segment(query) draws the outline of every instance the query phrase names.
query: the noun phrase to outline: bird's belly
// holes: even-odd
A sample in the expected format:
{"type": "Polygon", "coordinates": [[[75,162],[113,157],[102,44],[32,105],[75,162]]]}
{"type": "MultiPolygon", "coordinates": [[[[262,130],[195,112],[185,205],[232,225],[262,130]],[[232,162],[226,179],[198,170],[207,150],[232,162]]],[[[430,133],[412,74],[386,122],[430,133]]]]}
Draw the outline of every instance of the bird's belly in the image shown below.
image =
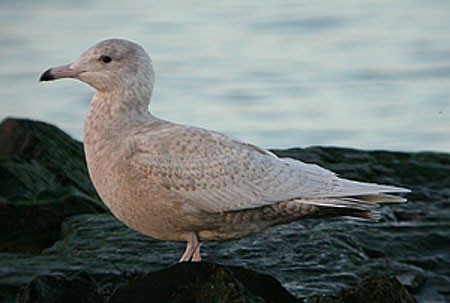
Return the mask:
{"type": "Polygon", "coordinates": [[[102,184],[96,187],[103,201],[114,215],[118,219],[128,227],[145,235],[162,240],[181,241],[187,241],[192,237],[192,233],[196,233],[202,241],[221,241],[241,238],[253,233],[259,232],[270,226],[270,222],[254,221],[257,215],[247,215],[247,212],[223,213],[207,213],[196,208],[173,192],[145,180],[141,180],[130,186],[131,177],[126,183],[127,190],[120,181],[113,185],[102,184]]]}
{"type": "Polygon", "coordinates": [[[194,207],[177,194],[148,180],[129,178],[124,179],[116,178],[111,184],[101,183],[95,186],[103,201],[115,216],[128,227],[145,235],[162,240],[181,241],[187,241],[192,237],[192,233],[196,233],[201,241],[222,241],[242,238],[251,234],[262,232],[271,226],[292,221],[297,217],[284,212],[277,206],[259,208],[233,212],[217,213],[210,213],[204,212],[194,207]]]}
{"type": "Polygon", "coordinates": [[[125,169],[120,169],[121,173],[117,173],[117,167],[104,165],[98,170],[91,166],[90,169],[91,178],[100,197],[105,204],[116,218],[130,228],[145,235],[163,240],[184,241],[190,237],[189,231],[191,228],[189,218],[195,213],[194,209],[183,201],[180,197],[155,183],[147,179],[127,173],[125,169]]]}
{"type": "Polygon", "coordinates": [[[111,211],[118,219],[130,228],[150,237],[157,238],[162,240],[185,241],[189,238],[189,225],[186,219],[189,215],[183,208],[182,201],[177,201],[173,199],[169,199],[165,193],[155,189],[156,193],[152,190],[147,190],[143,193],[138,189],[135,191],[123,193],[125,192],[114,191],[113,196],[108,195],[104,200],[111,211]]]}

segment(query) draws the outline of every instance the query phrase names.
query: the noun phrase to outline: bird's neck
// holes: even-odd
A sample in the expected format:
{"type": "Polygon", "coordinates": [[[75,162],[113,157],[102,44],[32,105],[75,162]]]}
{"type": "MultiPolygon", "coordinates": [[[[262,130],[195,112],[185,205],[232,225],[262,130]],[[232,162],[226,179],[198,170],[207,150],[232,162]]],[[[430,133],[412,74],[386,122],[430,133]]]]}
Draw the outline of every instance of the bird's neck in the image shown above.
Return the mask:
{"type": "Polygon", "coordinates": [[[92,137],[108,139],[121,134],[124,130],[128,130],[142,121],[154,118],[148,111],[151,94],[151,87],[147,90],[141,88],[140,90],[129,89],[125,90],[118,90],[105,92],[97,91],[92,100],[85,120],[84,129],[84,139],[86,144],[92,137]]]}

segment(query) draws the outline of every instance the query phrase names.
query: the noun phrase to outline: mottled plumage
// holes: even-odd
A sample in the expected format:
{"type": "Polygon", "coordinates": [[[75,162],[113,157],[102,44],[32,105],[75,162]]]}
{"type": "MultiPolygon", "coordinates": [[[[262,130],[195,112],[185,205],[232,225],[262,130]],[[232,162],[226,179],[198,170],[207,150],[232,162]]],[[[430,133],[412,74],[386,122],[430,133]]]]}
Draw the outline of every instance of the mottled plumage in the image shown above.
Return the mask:
{"type": "Polygon", "coordinates": [[[406,201],[401,197],[389,195],[385,193],[407,193],[409,189],[357,182],[339,178],[332,172],[313,164],[308,164],[288,158],[279,158],[266,150],[231,138],[225,135],[199,128],[176,124],[156,118],[148,110],[154,82],[154,73],[151,61],[142,47],[126,40],[110,39],[96,44],[86,52],[73,64],[49,69],[41,77],[42,81],[64,78],[77,78],[94,87],[97,91],[91,103],[85,122],[84,146],[90,175],[95,187],[103,201],[117,218],[131,228],[149,236],[165,240],[184,241],[188,243],[186,251],[180,261],[200,261],[199,241],[237,239],[252,233],[260,232],[272,226],[304,218],[347,216],[368,219],[376,218],[376,203],[406,201]]]}

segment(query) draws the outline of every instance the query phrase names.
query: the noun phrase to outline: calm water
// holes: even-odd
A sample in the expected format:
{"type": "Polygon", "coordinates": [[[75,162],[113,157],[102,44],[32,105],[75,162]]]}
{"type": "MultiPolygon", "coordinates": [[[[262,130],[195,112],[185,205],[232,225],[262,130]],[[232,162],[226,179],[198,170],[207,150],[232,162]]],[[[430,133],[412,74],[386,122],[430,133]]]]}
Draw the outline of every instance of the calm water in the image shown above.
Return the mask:
{"type": "Polygon", "coordinates": [[[157,76],[156,88],[151,108],[156,115],[181,123],[193,124],[223,132],[265,147],[284,147],[318,145],[333,145],[373,149],[450,151],[450,1],[341,1],[326,5],[312,1],[247,1],[231,4],[227,1],[202,2],[190,1],[134,1],[131,7],[128,2],[78,1],[2,1],[0,5],[0,119],[11,115],[41,119],[56,124],[78,138],[82,138],[82,122],[93,91],[85,85],[69,80],[40,85],[36,79],[45,68],[73,61],[87,48],[97,41],[111,37],[123,37],[138,42],[146,48],[153,58],[157,76]]]}

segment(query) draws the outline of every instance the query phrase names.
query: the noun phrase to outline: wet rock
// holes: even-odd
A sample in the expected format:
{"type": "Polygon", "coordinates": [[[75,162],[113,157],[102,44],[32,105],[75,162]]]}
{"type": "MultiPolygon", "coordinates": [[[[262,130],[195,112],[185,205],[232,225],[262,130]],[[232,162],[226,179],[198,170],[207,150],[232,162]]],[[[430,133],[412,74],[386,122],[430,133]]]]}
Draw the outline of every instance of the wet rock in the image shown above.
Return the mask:
{"type": "Polygon", "coordinates": [[[277,280],[270,276],[262,274],[240,267],[224,266],[203,262],[201,263],[180,263],[160,271],[151,273],[132,281],[129,285],[118,289],[111,301],[116,302],[169,302],[173,303],[180,302],[250,302],[254,303],[267,302],[301,302],[284,289],[277,280]]]}
{"type": "Polygon", "coordinates": [[[25,119],[6,118],[0,125],[0,178],[2,182],[0,189],[0,196],[9,200],[34,199],[50,196],[55,197],[63,195],[69,192],[80,192],[92,198],[97,198],[95,190],[89,178],[83,152],[82,143],[78,142],[56,127],[47,123],[25,119]]]}
{"type": "Polygon", "coordinates": [[[30,302],[96,302],[137,303],[141,302],[164,303],[204,302],[243,303],[273,303],[277,302],[292,303],[300,301],[283,288],[277,280],[267,275],[262,274],[240,267],[225,266],[209,263],[180,263],[161,270],[136,277],[123,275],[119,276],[92,275],[82,272],[71,274],[59,274],[39,276],[21,290],[18,301],[23,303],[30,302]]]}
{"type": "Polygon", "coordinates": [[[59,274],[39,276],[21,290],[18,301],[22,303],[37,302],[93,302],[137,303],[141,302],[164,303],[206,302],[241,303],[298,303],[302,302],[307,303],[417,303],[415,299],[399,282],[396,278],[380,275],[369,276],[353,288],[340,290],[337,295],[319,296],[300,299],[296,298],[286,291],[275,278],[240,267],[226,266],[209,263],[180,263],[161,270],[136,277],[122,275],[118,276],[92,275],[82,272],[67,275],[59,274]]]}
{"type": "Polygon", "coordinates": [[[135,302],[139,297],[165,298],[170,302],[196,301],[227,302],[300,302],[271,277],[256,272],[264,272],[279,279],[290,292],[305,298],[305,302],[366,302],[357,300],[375,300],[369,302],[393,302],[394,298],[401,298],[404,287],[391,277],[371,278],[362,283],[357,282],[377,271],[398,279],[422,302],[447,302],[450,271],[446,268],[450,229],[448,201],[450,194],[450,155],[442,153],[405,153],[318,147],[273,151],[277,154],[316,163],[333,170],[345,177],[409,187],[414,191],[409,196],[411,203],[383,208],[383,221],[376,223],[348,222],[344,220],[302,221],[275,228],[265,233],[226,243],[205,243],[204,248],[205,259],[214,263],[240,265],[240,267],[203,263],[168,266],[182,254],[183,245],[150,239],[128,229],[110,215],[96,195],[88,176],[81,144],[53,126],[45,123],[21,119],[5,119],[0,126],[0,302],[14,302],[21,287],[21,302],[52,302],[48,300],[55,297],[62,302],[135,302]],[[316,297],[324,293],[338,293],[333,296],[316,297]]]}
{"type": "Polygon", "coordinates": [[[73,302],[102,302],[100,295],[97,290],[97,284],[94,278],[84,273],[77,273],[70,277],[60,274],[40,276],[36,278],[22,290],[18,302],[46,302],[50,303],[73,302]]]}
{"type": "Polygon", "coordinates": [[[49,124],[22,119],[5,119],[0,126],[0,251],[38,253],[50,246],[59,238],[60,226],[64,218],[79,214],[104,212],[105,208],[99,200],[89,179],[83,155],[82,144],[55,127],[49,124]]]}
{"type": "Polygon", "coordinates": [[[396,211],[394,212],[395,218],[399,221],[407,221],[416,220],[424,217],[425,215],[426,217],[426,213],[422,212],[408,212],[396,211]]]}
{"type": "Polygon", "coordinates": [[[99,213],[105,210],[97,204],[90,197],[74,194],[67,194],[57,199],[49,199],[9,201],[6,200],[0,201],[0,251],[7,252],[15,252],[40,253],[42,250],[51,246],[60,238],[61,225],[65,218],[78,214],[89,213],[99,213]]]}
{"type": "Polygon", "coordinates": [[[380,275],[375,275],[365,279],[359,284],[353,288],[341,290],[336,296],[324,296],[309,298],[305,299],[304,303],[418,303],[415,299],[400,283],[396,278],[380,275]]]}

